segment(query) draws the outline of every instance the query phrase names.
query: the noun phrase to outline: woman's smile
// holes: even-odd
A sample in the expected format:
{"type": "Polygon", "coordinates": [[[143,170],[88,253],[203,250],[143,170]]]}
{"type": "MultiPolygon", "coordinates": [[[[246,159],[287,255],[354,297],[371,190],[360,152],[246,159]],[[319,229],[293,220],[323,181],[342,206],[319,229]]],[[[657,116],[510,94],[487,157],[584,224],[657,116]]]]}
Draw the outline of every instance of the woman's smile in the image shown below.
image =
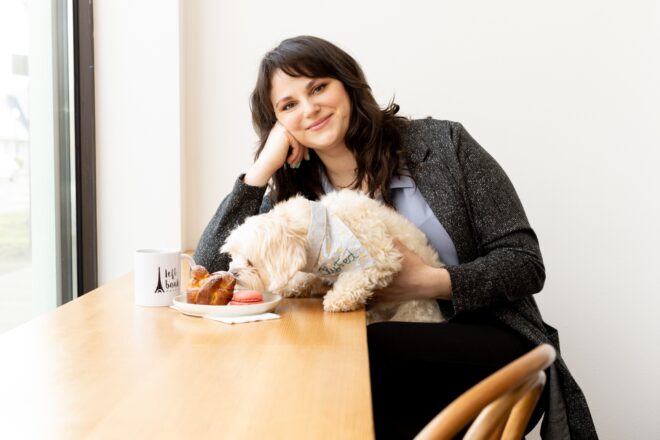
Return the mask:
{"type": "Polygon", "coordinates": [[[312,124],[308,127],[308,130],[316,131],[320,130],[327,125],[331,118],[332,114],[320,119],[312,124]]]}

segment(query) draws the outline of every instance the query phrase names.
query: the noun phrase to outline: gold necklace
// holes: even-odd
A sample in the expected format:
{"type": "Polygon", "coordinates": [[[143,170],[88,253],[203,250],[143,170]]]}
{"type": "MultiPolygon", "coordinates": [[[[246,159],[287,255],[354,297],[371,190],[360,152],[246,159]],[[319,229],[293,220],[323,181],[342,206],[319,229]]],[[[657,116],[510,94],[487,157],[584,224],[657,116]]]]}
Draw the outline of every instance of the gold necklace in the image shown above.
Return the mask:
{"type": "Polygon", "coordinates": [[[348,185],[344,186],[335,184],[331,179],[330,182],[335,189],[345,189],[353,187],[355,185],[357,178],[357,176],[354,177],[354,178],[348,185]]]}
{"type": "Polygon", "coordinates": [[[345,186],[335,185],[333,183],[333,187],[336,189],[343,189],[352,188],[354,185],[355,181],[354,181],[350,184],[345,186]]]}

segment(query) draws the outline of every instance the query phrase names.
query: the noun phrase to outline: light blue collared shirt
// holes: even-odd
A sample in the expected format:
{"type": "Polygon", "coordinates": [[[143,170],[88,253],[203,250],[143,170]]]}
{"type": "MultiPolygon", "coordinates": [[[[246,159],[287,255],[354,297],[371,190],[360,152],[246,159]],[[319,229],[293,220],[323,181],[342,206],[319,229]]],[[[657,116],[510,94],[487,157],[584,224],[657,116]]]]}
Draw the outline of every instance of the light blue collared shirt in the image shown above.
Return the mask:
{"type": "MultiPolygon", "coordinates": [[[[395,209],[424,232],[431,246],[435,249],[443,263],[450,266],[458,264],[458,258],[454,243],[448,233],[432,211],[411,177],[407,176],[396,176],[391,180],[390,187],[395,209]]],[[[322,174],[322,186],[326,193],[336,191],[324,174],[322,174]]]]}

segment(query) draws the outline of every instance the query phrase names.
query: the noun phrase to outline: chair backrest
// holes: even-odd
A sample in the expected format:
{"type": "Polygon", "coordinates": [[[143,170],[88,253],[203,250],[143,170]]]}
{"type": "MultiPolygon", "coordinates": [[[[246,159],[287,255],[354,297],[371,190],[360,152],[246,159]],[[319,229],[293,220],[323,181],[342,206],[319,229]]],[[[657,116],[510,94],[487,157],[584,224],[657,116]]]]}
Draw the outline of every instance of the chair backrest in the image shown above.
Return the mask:
{"type": "Polygon", "coordinates": [[[545,385],[545,375],[543,371],[554,362],[556,355],[554,348],[548,344],[542,344],[494,373],[468,390],[456,399],[427,424],[425,428],[416,436],[414,440],[438,440],[451,439],[465,427],[470,421],[474,420],[463,439],[481,439],[521,439],[532,412],[545,385]]]}

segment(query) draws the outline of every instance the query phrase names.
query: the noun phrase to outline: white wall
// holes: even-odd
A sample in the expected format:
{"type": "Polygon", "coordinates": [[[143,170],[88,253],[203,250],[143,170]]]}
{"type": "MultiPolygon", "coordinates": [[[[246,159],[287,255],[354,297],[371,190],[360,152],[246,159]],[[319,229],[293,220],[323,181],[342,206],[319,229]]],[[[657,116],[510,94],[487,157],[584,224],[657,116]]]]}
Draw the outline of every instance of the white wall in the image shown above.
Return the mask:
{"type": "MultiPolygon", "coordinates": [[[[660,303],[660,283],[654,273],[660,241],[657,226],[660,222],[660,180],[653,174],[660,167],[660,10],[656,2],[551,2],[501,1],[425,2],[418,0],[364,3],[344,0],[315,4],[293,0],[273,2],[225,2],[194,0],[182,2],[182,30],[176,27],[172,0],[158,14],[136,5],[96,0],[97,116],[99,167],[99,241],[101,273],[111,274],[131,268],[125,258],[142,236],[192,249],[205,225],[236,178],[250,163],[256,138],[251,127],[248,101],[260,57],[285,37],[306,33],[324,37],[345,48],[361,62],[378,100],[384,104],[395,94],[405,116],[460,120],[478,141],[497,158],[514,182],[540,240],[547,269],[546,288],[537,297],[545,319],[560,330],[564,357],[586,394],[602,439],[660,437],[660,422],[655,414],[660,406],[660,386],[654,375],[660,368],[660,325],[656,316],[660,303]],[[118,115],[127,101],[143,110],[167,113],[167,121],[176,127],[177,93],[160,89],[165,82],[109,64],[131,65],[130,59],[143,51],[145,37],[134,24],[142,18],[153,32],[168,34],[155,44],[167,61],[151,56],[142,64],[155,73],[171,75],[176,70],[177,30],[183,39],[184,101],[178,127],[184,126],[184,170],[179,185],[185,204],[178,216],[184,235],[176,237],[177,222],[153,225],[154,189],[138,184],[135,166],[120,174],[118,161],[135,154],[135,148],[175,142],[176,130],[155,120],[118,115]],[[113,31],[129,32],[117,43],[113,31]]],[[[160,156],[158,162],[175,168],[176,147],[171,154],[160,156]]]]}
{"type": "Polygon", "coordinates": [[[183,223],[182,208],[183,181],[182,169],[184,165],[182,137],[183,133],[181,73],[183,66],[180,61],[180,5],[178,0],[94,0],[94,7],[97,197],[99,283],[104,283],[133,269],[133,250],[140,248],[181,248],[183,223]]]}

